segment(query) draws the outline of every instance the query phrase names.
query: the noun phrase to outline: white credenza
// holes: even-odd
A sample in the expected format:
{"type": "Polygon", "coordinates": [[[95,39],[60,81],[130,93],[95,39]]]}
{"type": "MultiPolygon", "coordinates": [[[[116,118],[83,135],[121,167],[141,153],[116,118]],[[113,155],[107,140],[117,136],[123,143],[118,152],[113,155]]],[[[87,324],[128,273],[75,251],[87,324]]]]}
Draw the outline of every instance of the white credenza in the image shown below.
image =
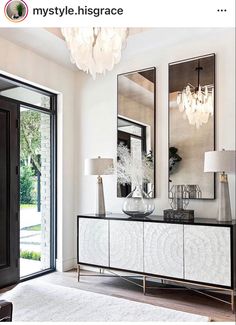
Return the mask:
{"type": "Polygon", "coordinates": [[[214,287],[218,287],[234,289],[236,280],[235,271],[236,241],[235,237],[236,231],[236,225],[235,221],[228,223],[217,223],[217,221],[206,219],[195,219],[192,223],[182,222],[166,222],[162,217],[152,216],[147,221],[128,219],[127,216],[117,214],[101,218],[92,215],[84,216],[78,216],[78,264],[128,271],[144,275],[148,275],[171,280],[180,280],[187,282],[196,283],[214,287]]]}

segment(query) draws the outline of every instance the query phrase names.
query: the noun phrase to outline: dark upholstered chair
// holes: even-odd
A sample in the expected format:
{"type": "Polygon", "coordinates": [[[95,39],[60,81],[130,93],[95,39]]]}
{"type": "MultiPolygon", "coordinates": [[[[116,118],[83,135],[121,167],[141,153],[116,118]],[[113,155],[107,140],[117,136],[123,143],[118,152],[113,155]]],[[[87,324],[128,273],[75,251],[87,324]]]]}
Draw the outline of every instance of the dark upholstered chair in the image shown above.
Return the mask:
{"type": "Polygon", "coordinates": [[[12,316],[13,306],[11,302],[8,302],[4,300],[0,300],[0,322],[5,322],[3,321],[10,322],[12,321],[12,316]]]}

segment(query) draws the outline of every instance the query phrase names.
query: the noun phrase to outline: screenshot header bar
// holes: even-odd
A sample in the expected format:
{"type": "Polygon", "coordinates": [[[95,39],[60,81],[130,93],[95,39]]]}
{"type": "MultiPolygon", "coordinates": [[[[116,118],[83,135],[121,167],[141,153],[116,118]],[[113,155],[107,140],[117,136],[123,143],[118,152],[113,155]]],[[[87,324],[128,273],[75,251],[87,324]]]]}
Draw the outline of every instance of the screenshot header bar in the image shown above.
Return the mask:
{"type": "Polygon", "coordinates": [[[187,0],[167,0],[163,1],[157,0],[136,1],[118,0],[50,0],[9,0],[0,2],[0,27],[86,27],[90,26],[97,27],[136,27],[140,26],[145,27],[235,27],[235,0],[199,0],[195,1],[187,0]]]}

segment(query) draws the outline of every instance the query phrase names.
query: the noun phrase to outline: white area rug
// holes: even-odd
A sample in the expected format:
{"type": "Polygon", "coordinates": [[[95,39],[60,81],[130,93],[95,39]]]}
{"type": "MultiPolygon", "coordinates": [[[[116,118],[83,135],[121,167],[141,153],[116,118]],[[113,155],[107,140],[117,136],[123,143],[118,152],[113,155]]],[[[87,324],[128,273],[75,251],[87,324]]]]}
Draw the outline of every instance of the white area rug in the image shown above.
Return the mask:
{"type": "Polygon", "coordinates": [[[80,289],[64,287],[63,286],[50,284],[43,282],[34,280],[20,284],[10,291],[3,294],[0,299],[5,299],[13,302],[13,321],[104,321],[161,321],[190,322],[199,321],[203,322],[209,321],[207,317],[192,314],[132,301],[80,290],[80,289]]]}

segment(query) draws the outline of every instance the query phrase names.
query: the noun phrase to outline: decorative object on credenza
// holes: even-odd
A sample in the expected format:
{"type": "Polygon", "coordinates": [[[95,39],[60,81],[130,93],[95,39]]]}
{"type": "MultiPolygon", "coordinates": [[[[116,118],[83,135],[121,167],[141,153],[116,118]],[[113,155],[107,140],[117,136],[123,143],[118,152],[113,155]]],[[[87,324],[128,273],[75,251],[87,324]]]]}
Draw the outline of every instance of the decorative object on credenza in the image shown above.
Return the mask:
{"type": "Polygon", "coordinates": [[[189,195],[190,197],[189,191],[186,185],[173,185],[170,190],[169,196],[170,200],[170,204],[172,209],[168,209],[164,210],[164,219],[169,220],[193,220],[194,216],[194,210],[188,210],[186,209],[189,203],[189,195]]]}
{"type": "Polygon", "coordinates": [[[123,212],[133,217],[144,217],[150,215],[154,211],[155,207],[152,192],[153,194],[153,164],[152,153],[144,154],[139,157],[133,156],[127,146],[122,145],[124,144],[119,144],[118,147],[117,174],[117,180],[119,184],[130,184],[132,189],[130,193],[126,197],[124,201],[123,208],[123,212]]]}
{"type": "Polygon", "coordinates": [[[154,199],[147,194],[142,188],[141,186],[138,186],[134,188],[134,189],[125,199],[123,205],[122,211],[126,214],[133,218],[142,218],[146,217],[151,214],[152,214],[155,208],[154,199]]]}
{"type": "Polygon", "coordinates": [[[170,204],[173,210],[181,210],[186,209],[189,203],[189,193],[185,185],[173,185],[171,189],[170,190],[170,204]]]}
{"type": "Polygon", "coordinates": [[[231,221],[232,219],[230,201],[229,189],[228,184],[228,178],[226,173],[235,173],[235,165],[236,161],[235,154],[235,150],[223,150],[221,151],[210,151],[205,153],[204,172],[220,172],[219,179],[219,198],[218,217],[218,221],[231,221]]]}
{"type": "Polygon", "coordinates": [[[97,190],[96,215],[101,216],[105,216],[106,212],[105,209],[104,192],[103,187],[103,183],[101,175],[109,175],[113,173],[113,159],[111,158],[102,158],[99,156],[98,158],[86,159],[85,162],[85,174],[88,175],[97,175],[97,190]]]}

